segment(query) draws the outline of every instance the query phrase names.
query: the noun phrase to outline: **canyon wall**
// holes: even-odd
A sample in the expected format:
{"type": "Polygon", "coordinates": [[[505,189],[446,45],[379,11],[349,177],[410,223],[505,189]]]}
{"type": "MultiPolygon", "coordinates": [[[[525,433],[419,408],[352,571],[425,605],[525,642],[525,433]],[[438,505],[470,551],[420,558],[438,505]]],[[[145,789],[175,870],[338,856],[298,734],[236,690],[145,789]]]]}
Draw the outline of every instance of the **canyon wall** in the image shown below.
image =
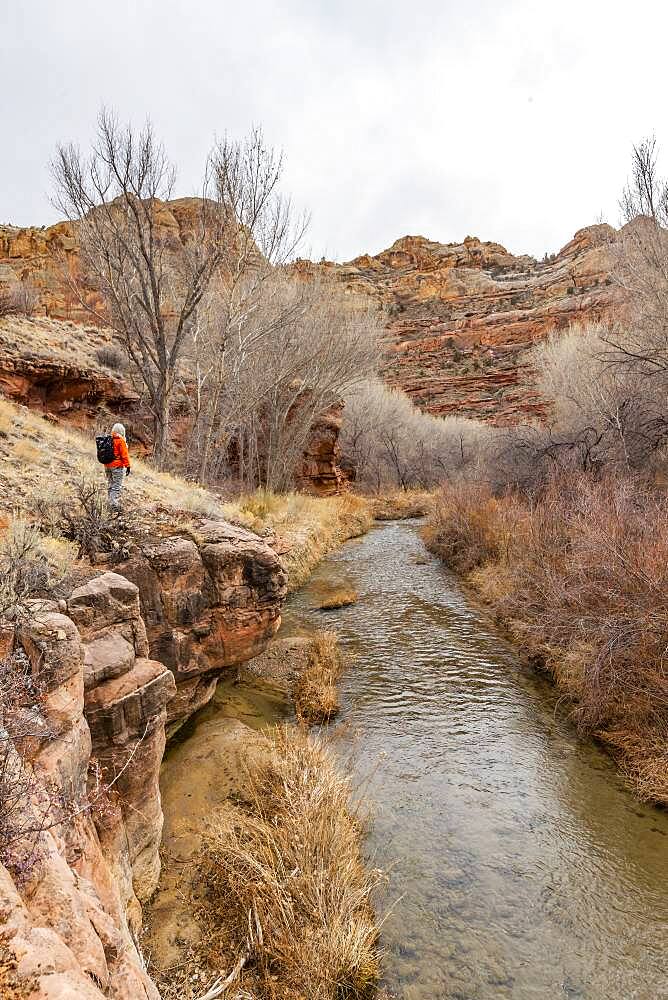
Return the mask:
{"type": "MultiPolygon", "coordinates": [[[[296,278],[308,279],[324,273],[342,282],[347,288],[384,306],[389,314],[384,346],[384,379],[406,391],[417,405],[437,415],[456,413],[498,423],[514,422],[543,412],[527,355],[530,346],[553,331],[584,321],[611,318],[623,304],[623,296],[612,278],[619,232],[604,224],[583,228],[556,254],[539,261],[526,255],[512,255],[500,244],[468,236],[462,243],[441,244],[418,236],[406,236],[375,256],[365,254],[346,264],[299,261],[292,267],[296,278]]],[[[83,284],[83,298],[103,317],[103,308],[92,281],[81,273],[75,226],[63,223],[45,229],[0,227],[0,281],[28,279],[38,292],[40,312],[51,318],[91,324],[91,315],[73,294],[68,276],[76,275],[83,284]]],[[[160,235],[175,258],[191,232],[198,199],[182,199],[157,205],[160,235]]],[[[304,470],[313,469],[312,492],[325,493],[341,474],[331,449],[324,447],[331,436],[331,427],[318,430],[305,456],[304,470]]]]}
{"type": "Polygon", "coordinates": [[[2,629],[0,639],[0,680],[25,666],[26,684],[17,703],[0,702],[1,719],[10,732],[16,719],[30,718],[30,734],[12,742],[18,751],[11,765],[30,782],[21,805],[21,822],[33,815],[36,832],[3,845],[0,873],[0,985],[3,995],[48,1000],[112,997],[116,1000],[158,999],[135,943],[141,927],[141,904],[155,891],[160,869],[159,851],[163,820],[158,781],[168,726],[177,726],[211,697],[220,671],[261,653],[280,625],[280,608],[286,592],[286,575],[274,551],[254,534],[221,521],[205,520],[187,533],[157,538],[112,571],[96,572],[59,602],[41,602],[21,624],[2,629]],[[29,861],[22,845],[29,844],[29,861]]]}
{"type": "Polygon", "coordinates": [[[462,243],[442,244],[417,236],[406,236],[376,256],[364,255],[346,264],[296,262],[295,275],[307,280],[324,271],[340,280],[349,290],[382,304],[388,311],[383,370],[384,381],[407,392],[416,405],[436,415],[456,414],[501,423],[512,423],[543,413],[542,403],[535,390],[533,373],[527,358],[528,348],[551,333],[573,324],[612,318],[623,305],[623,297],[613,278],[618,232],[608,225],[596,225],[578,231],[572,240],[557,254],[540,261],[528,256],[514,256],[499,244],[468,236],[462,243]]]}

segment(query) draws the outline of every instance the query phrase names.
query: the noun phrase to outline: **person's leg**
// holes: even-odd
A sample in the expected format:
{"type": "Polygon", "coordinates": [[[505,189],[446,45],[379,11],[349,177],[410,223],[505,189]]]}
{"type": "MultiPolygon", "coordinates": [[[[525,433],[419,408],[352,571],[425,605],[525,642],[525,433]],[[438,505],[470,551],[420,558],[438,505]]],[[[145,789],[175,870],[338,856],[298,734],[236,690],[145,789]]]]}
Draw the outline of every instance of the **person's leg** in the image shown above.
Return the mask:
{"type": "Polygon", "coordinates": [[[108,496],[110,505],[116,508],[120,506],[120,499],[123,487],[123,483],[125,475],[125,469],[121,467],[108,470],[109,480],[109,485],[108,496]]]}

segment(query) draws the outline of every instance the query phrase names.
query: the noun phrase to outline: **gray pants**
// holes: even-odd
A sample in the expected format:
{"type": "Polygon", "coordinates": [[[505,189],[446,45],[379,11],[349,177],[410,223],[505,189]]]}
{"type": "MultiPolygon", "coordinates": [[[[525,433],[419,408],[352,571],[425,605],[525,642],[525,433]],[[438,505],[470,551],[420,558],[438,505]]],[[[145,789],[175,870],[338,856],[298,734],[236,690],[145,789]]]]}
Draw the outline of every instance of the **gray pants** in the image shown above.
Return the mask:
{"type": "Polygon", "coordinates": [[[110,506],[117,508],[119,507],[121,494],[123,489],[123,483],[126,473],[126,469],[122,467],[118,468],[108,468],[105,470],[108,484],[108,501],[110,506]]]}

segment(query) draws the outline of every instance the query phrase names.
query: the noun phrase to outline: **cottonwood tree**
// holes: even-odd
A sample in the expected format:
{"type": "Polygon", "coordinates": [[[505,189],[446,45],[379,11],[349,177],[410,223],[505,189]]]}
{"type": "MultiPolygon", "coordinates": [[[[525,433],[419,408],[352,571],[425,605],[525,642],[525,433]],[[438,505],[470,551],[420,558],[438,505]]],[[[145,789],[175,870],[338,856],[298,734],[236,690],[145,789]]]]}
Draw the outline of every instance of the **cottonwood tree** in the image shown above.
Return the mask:
{"type": "Polygon", "coordinates": [[[281,282],[274,280],[276,269],[282,267],[294,254],[307,228],[308,218],[294,212],[291,201],[280,189],[284,157],[266,144],[261,129],[255,129],[242,141],[224,140],[215,147],[211,159],[211,169],[217,200],[238,223],[234,236],[226,245],[224,266],[217,273],[199,315],[193,338],[196,389],[195,406],[194,460],[198,480],[205,481],[209,474],[213,447],[226,450],[232,416],[229,407],[233,398],[237,398],[241,367],[248,365],[261,340],[273,334],[281,324],[288,324],[296,307],[293,301],[284,302],[278,291],[281,282]]]}
{"type": "Polygon", "coordinates": [[[234,470],[246,488],[290,489],[315,422],[377,369],[382,316],[376,307],[351,299],[336,282],[324,280],[301,282],[279,270],[268,280],[244,326],[245,341],[231,340],[228,349],[227,376],[219,402],[219,424],[222,435],[215,450],[223,462],[231,451],[234,470]],[[254,338],[252,351],[246,348],[246,341],[254,338]]]}
{"type": "MultiPolygon", "coordinates": [[[[232,210],[212,194],[212,160],[206,162],[200,198],[190,204],[187,234],[175,234],[161,219],[162,203],[171,199],[176,172],[149,122],[138,132],[129,125],[121,126],[114,115],[103,110],[98,119],[96,140],[89,156],[73,145],[59,146],[52,167],[58,208],[75,224],[80,248],[81,272],[95,283],[103,297],[108,312],[97,317],[111,325],[120,338],[145,387],[154,424],[154,456],[159,467],[165,464],[168,447],[171,403],[180,358],[210,280],[224,260],[226,246],[238,229],[232,210]]],[[[75,280],[75,289],[82,304],[89,306],[85,288],[75,280]]]]}
{"type": "Polygon", "coordinates": [[[615,278],[626,292],[629,303],[629,320],[605,337],[613,350],[609,359],[611,363],[623,366],[663,384],[668,377],[668,181],[659,174],[656,140],[651,137],[633,148],[631,177],[623,193],[620,206],[625,223],[618,242],[615,278]]]}

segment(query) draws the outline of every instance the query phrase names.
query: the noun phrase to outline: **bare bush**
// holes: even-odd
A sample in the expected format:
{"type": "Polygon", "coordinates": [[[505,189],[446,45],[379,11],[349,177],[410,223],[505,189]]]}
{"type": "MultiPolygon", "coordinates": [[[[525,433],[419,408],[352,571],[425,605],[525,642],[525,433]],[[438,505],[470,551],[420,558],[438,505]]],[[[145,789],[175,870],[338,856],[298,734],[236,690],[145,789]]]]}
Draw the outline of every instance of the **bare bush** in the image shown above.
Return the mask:
{"type": "Polygon", "coordinates": [[[49,597],[54,588],[70,569],[74,559],[71,549],[61,540],[46,536],[19,516],[12,519],[9,530],[0,543],[0,618],[16,620],[34,617],[40,601],[49,597]]]}
{"type": "Polygon", "coordinates": [[[126,360],[124,355],[121,350],[111,345],[107,345],[96,350],[96,357],[98,362],[105,367],[109,368],[116,371],[122,371],[126,365],[126,360]]]}
{"type": "Polygon", "coordinates": [[[97,482],[83,477],[73,483],[72,493],[66,500],[51,504],[42,502],[38,506],[37,513],[42,527],[77,545],[77,558],[93,559],[100,554],[105,554],[110,562],[118,562],[128,558],[131,549],[143,531],[134,512],[128,508],[116,508],[109,506],[105,492],[97,482]]]}
{"type": "Polygon", "coordinates": [[[455,568],[471,574],[469,578],[496,607],[523,648],[543,660],[574,702],[573,716],[582,732],[601,735],[624,754],[624,765],[640,795],[668,802],[667,768],[658,768],[656,754],[648,749],[665,743],[668,736],[668,679],[664,660],[668,615],[668,501],[631,478],[598,480],[583,474],[555,477],[534,500],[514,494],[496,500],[483,490],[446,488],[426,531],[428,545],[455,568]]]}
{"type": "Polygon", "coordinates": [[[474,473],[483,439],[491,433],[485,426],[475,421],[456,417],[438,418],[421,412],[402,391],[389,388],[378,380],[368,380],[347,393],[342,434],[342,449],[347,461],[354,467],[358,484],[378,492],[391,488],[411,489],[429,487],[461,474],[474,473]]]}
{"type": "Polygon", "coordinates": [[[0,663],[0,861],[19,881],[28,878],[42,856],[41,834],[53,824],[53,812],[57,802],[39,780],[29,760],[30,750],[44,739],[53,738],[39,709],[39,689],[32,675],[30,664],[23,651],[17,650],[0,663]]]}
{"type": "Polygon", "coordinates": [[[12,315],[31,317],[36,310],[39,300],[38,294],[32,283],[27,280],[18,280],[0,288],[0,318],[12,315]]]}

